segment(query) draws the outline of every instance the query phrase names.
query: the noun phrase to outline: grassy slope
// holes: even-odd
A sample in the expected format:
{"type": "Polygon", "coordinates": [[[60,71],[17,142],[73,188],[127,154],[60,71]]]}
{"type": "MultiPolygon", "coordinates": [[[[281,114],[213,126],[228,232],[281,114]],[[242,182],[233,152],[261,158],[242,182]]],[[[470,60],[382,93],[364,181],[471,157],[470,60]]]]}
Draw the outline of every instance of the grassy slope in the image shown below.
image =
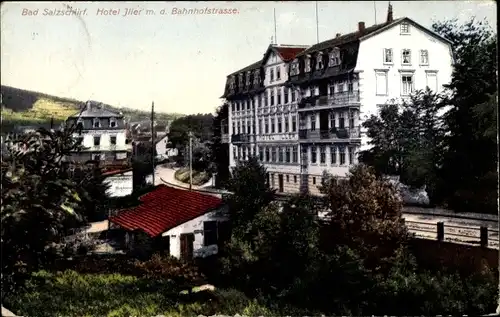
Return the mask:
{"type": "MultiPolygon", "coordinates": [[[[68,98],[64,98],[2,85],[1,87],[2,101],[2,130],[5,131],[16,125],[30,125],[50,122],[52,117],[56,123],[64,121],[69,116],[78,113],[80,101],[68,98]]],[[[150,118],[150,112],[124,108],[119,108],[108,105],[105,106],[109,109],[121,111],[125,117],[133,121],[146,120],[150,118]]],[[[156,119],[161,122],[171,120],[183,116],[182,114],[172,113],[156,113],[156,119]]]]}

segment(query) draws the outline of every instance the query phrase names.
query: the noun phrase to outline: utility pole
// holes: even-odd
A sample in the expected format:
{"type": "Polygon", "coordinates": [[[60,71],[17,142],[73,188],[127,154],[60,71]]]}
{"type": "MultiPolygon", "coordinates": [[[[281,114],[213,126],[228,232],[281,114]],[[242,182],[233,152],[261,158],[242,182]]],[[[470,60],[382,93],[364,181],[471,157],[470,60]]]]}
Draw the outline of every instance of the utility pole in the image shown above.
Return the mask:
{"type": "Polygon", "coordinates": [[[151,139],[152,147],[151,151],[152,159],[151,158],[152,164],[152,185],[155,186],[155,141],[154,122],[154,102],[152,102],[151,115],[151,139]]]}
{"type": "Polygon", "coordinates": [[[192,190],[192,135],[193,137],[191,130],[189,133],[189,190],[192,190]]]}

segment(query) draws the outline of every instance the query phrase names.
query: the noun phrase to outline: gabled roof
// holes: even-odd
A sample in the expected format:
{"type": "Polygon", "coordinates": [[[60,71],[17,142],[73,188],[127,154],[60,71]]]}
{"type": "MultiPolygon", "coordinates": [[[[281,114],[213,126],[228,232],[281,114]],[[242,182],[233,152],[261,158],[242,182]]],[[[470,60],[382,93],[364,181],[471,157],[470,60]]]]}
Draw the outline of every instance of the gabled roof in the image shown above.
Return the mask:
{"type": "Polygon", "coordinates": [[[222,200],[214,196],[193,191],[183,190],[163,185],[157,185],[154,190],[140,197],[141,205],[119,212],[117,216],[110,217],[110,221],[128,230],[142,230],[150,236],[154,237],[158,236],[167,231],[207,213],[222,205],[222,200]]]}
{"type": "Polygon", "coordinates": [[[271,52],[275,52],[281,59],[282,61],[287,62],[288,62],[294,59],[296,55],[308,48],[308,46],[302,45],[279,45],[271,44],[266,51],[262,60],[262,64],[264,64],[267,60],[271,52]]]}
{"type": "Polygon", "coordinates": [[[328,40],[321,42],[310,47],[297,55],[297,57],[302,56],[324,50],[336,47],[345,45],[351,43],[378,31],[393,24],[398,23],[405,18],[400,18],[402,19],[397,19],[391,22],[385,22],[381,24],[377,24],[365,28],[364,32],[357,31],[342,35],[338,37],[328,40]]]}
{"type": "Polygon", "coordinates": [[[106,108],[106,105],[100,102],[94,101],[87,101],[85,105],[82,106],[83,111],[74,114],[70,118],[76,118],[78,117],[83,118],[112,117],[123,117],[122,113],[118,111],[114,111],[106,108]]]}

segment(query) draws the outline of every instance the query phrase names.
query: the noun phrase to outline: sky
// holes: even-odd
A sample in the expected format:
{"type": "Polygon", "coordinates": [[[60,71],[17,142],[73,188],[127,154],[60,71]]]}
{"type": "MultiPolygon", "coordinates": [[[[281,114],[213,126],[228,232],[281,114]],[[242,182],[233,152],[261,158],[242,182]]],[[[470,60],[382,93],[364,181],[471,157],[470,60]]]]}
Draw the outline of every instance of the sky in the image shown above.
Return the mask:
{"type": "MultiPolygon", "coordinates": [[[[312,45],[316,43],[316,1],[237,2],[100,2],[1,2],[1,84],[81,100],[95,100],[116,106],[147,110],[154,100],[156,111],[191,114],[212,112],[220,105],[227,75],[260,60],[271,42],[275,32],[273,9],[276,13],[276,39],[278,44],[312,45]],[[65,10],[68,6],[83,14],[68,16],[52,16],[47,13],[65,10]],[[176,14],[184,9],[200,9],[198,13],[176,14]],[[221,14],[206,13],[205,9],[226,10],[221,14]],[[138,9],[137,15],[124,14],[138,9]],[[108,14],[118,10],[117,16],[108,14]]],[[[464,22],[474,16],[478,19],[486,19],[495,30],[497,22],[495,1],[392,1],[394,18],[406,16],[429,28],[433,22],[456,18],[464,22]]],[[[320,42],[334,37],[336,33],[348,33],[356,30],[359,21],[364,21],[367,26],[385,21],[388,1],[318,1],[318,29],[320,42]]]]}

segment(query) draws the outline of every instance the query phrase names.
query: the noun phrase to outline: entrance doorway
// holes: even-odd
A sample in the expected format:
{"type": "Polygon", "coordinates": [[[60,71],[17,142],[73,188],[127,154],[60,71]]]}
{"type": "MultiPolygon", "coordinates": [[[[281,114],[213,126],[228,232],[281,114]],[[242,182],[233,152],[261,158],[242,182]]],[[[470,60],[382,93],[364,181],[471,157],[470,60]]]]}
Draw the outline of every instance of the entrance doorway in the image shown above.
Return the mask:
{"type": "Polygon", "coordinates": [[[279,187],[278,185],[279,189],[278,188],[279,192],[283,192],[284,190],[283,174],[279,174],[278,177],[279,187]]]}
{"type": "Polygon", "coordinates": [[[192,259],[193,258],[193,254],[194,234],[192,233],[188,233],[186,234],[181,234],[180,237],[180,255],[182,259],[187,261],[192,259]]]}

